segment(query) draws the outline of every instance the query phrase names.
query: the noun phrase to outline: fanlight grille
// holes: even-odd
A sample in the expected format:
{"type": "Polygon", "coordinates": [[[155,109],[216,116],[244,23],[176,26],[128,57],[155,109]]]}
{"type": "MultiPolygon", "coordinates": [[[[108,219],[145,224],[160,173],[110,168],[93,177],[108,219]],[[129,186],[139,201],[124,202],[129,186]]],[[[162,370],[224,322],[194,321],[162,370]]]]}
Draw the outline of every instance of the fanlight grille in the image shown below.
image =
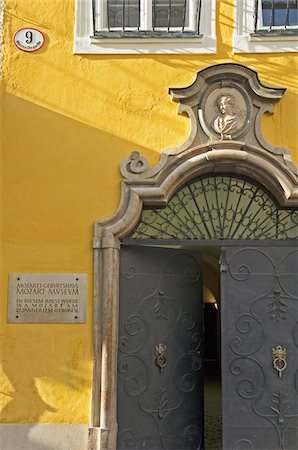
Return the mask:
{"type": "Polygon", "coordinates": [[[192,182],[176,192],[165,208],[144,209],[140,221],[132,233],[132,238],[147,239],[198,239],[202,240],[209,239],[298,239],[298,211],[279,209],[273,199],[263,190],[258,186],[246,180],[225,176],[213,176],[192,182]]]}

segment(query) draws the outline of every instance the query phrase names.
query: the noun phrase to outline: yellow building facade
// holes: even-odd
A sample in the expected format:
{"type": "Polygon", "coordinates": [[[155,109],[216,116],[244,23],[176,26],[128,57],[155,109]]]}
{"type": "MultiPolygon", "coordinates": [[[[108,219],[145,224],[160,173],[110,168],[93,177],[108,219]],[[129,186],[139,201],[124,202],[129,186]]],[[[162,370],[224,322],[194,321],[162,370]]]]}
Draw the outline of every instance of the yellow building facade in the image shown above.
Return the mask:
{"type": "Polygon", "coordinates": [[[231,0],[216,0],[215,5],[215,49],[207,53],[184,52],[144,53],[91,52],[75,50],[75,23],[79,10],[75,0],[6,0],[3,4],[4,13],[2,47],[1,112],[1,328],[0,448],[4,450],[47,449],[87,450],[92,398],[94,267],[92,241],[94,223],[113,214],[118,207],[121,192],[119,164],[134,151],[138,151],[154,166],[165,149],[179,146],[186,140],[190,131],[190,122],[187,116],[178,114],[178,106],[169,96],[169,88],[182,88],[193,84],[199,71],[216,64],[229,63],[241,64],[258,73],[261,83],[272,88],[286,88],[283,98],[274,107],[274,114],[265,114],[262,120],[262,132],[269,144],[290,150],[293,162],[298,163],[297,111],[298,107],[298,55],[288,47],[284,36],[285,47],[259,52],[235,51],[235,35],[238,5],[231,0]],[[86,322],[81,324],[53,323],[7,323],[9,277],[10,273],[87,273],[86,322]],[[22,51],[13,42],[14,33],[23,28],[34,28],[42,32],[45,40],[43,47],[32,53],[22,51]]]}

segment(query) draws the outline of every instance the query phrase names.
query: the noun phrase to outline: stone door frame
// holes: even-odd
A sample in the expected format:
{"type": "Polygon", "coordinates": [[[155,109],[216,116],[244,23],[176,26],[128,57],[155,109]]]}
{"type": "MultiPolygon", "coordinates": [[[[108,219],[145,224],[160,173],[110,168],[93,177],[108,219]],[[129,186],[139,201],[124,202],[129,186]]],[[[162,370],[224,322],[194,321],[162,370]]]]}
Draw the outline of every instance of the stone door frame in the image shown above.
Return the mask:
{"type": "Polygon", "coordinates": [[[275,90],[263,87],[259,82],[256,73],[242,66],[231,64],[226,64],[224,75],[234,80],[246,80],[252,90],[258,93],[258,100],[253,104],[256,111],[254,118],[254,138],[251,134],[252,124],[247,124],[247,135],[243,135],[241,140],[209,140],[207,144],[196,144],[199,137],[203,138],[193,111],[196,106],[194,102],[196,87],[200,90],[202,83],[201,78],[214,80],[214,73],[222,73],[222,65],[214,66],[201,72],[194,84],[187,88],[171,92],[174,98],[190,98],[189,106],[180,104],[179,112],[187,112],[192,123],[190,134],[186,142],[179,147],[162,153],[158,164],[151,169],[145,158],[135,152],[121,163],[121,172],[123,176],[121,201],[114,215],[107,219],[95,223],[93,243],[94,253],[94,333],[92,399],[88,450],[115,450],[117,435],[117,364],[118,342],[119,290],[119,264],[121,239],[127,238],[138,222],[144,206],[165,206],[173,194],[182,186],[191,180],[209,174],[224,174],[247,177],[269,191],[282,208],[298,208],[298,180],[295,167],[290,160],[288,151],[273,147],[266,143],[260,133],[260,120],[263,112],[272,111],[272,102],[281,98],[284,90],[275,90]],[[261,93],[264,97],[264,105],[259,99],[261,93]]]}

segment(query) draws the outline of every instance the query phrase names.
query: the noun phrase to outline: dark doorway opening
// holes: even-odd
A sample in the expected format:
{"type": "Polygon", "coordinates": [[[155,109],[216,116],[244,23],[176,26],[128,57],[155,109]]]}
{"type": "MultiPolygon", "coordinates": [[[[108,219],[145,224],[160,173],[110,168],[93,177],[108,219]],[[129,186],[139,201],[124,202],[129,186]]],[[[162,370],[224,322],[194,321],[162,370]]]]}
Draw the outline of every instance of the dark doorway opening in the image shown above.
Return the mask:
{"type": "Polygon", "coordinates": [[[221,398],[221,348],[220,303],[220,275],[219,266],[220,248],[210,248],[201,249],[204,259],[204,272],[203,276],[204,290],[204,294],[203,298],[204,302],[204,430],[205,450],[222,450],[222,421],[221,398]]]}
{"type": "Polygon", "coordinates": [[[205,450],[222,450],[222,426],[221,403],[221,389],[220,366],[217,362],[207,361],[205,364],[204,398],[204,426],[205,450]]]}

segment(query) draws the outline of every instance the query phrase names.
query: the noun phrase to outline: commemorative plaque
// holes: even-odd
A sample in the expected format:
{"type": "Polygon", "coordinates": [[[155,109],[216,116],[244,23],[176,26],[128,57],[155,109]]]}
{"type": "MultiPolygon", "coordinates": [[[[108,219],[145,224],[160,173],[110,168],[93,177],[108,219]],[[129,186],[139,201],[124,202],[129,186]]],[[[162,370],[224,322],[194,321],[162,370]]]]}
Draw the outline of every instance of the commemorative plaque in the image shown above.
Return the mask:
{"type": "Polygon", "coordinates": [[[47,274],[21,273],[19,274],[10,274],[9,279],[8,310],[8,322],[13,323],[85,323],[86,302],[87,274],[47,274]]]}

